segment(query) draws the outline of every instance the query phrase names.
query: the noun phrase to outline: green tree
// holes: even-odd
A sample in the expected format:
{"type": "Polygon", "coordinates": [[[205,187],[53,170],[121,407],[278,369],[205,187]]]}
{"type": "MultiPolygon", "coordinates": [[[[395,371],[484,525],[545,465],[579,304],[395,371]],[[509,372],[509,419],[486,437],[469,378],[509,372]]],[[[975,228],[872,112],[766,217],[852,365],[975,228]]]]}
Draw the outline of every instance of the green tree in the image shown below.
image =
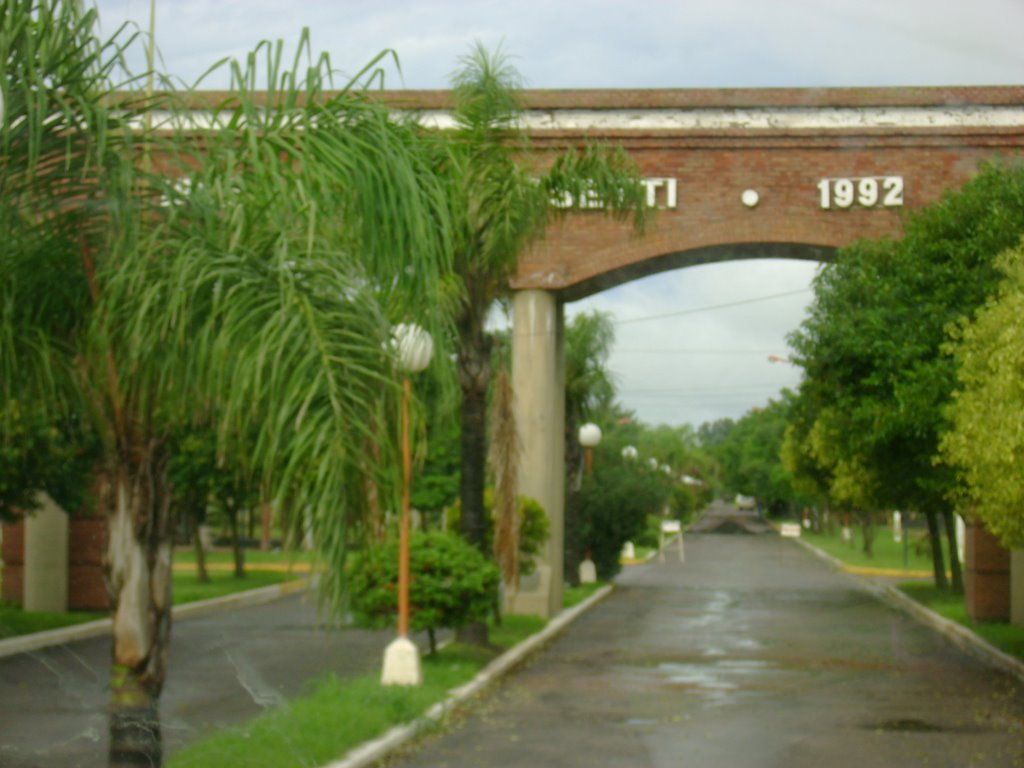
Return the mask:
{"type": "Polygon", "coordinates": [[[790,474],[782,462],[781,451],[791,404],[791,395],[785,392],[781,400],[771,400],[767,406],[752,410],[739,419],[714,448],[714,453],[720,460],[723,482],[729,492],[755,496],[772,514],[781,514],[789,510],[795,499],[790,474]]]}
{"type": "MultiPolygon", "coordinates": [[[[232,97],[213,108],[212,128],[199,132],[176,94],[118,96],[113,89],[132,38],[96,39],[96,11],[58,0],[11,0],[0,15],[0,90],[4,97],[0,135],[0,226],[6,237],[0,256],[0,378],[4,401],[35,403],[67,419],[78,412],[98,443],[99,503],[108,521],[107,577],[112,598],[111,765],[161,763],[157,703],[166,675],[170,622],[172,520],[167,465],[171,429],[197,414],[216,423],[220,452],[237,452],[277,499],[303,511],[330,563],[341,564],[350,529],[360,520],[359,478],[369,475],[394,486],[393,433],[376,430],[382,412],[392,411],[399,389],[385,342],[392,324],[417,308],[420,323],[440,325],[440,274],[450,271],[447,212],[417,131],[363,97],[373,71],[328,97],[330,61],[312,56],[304,37],[291,70],[282,64],[281,46],[261,45],[244,66],[234,63],[232,97]],[[266,99],[255,99],[257,72],[269,72],[266,99]],[[178,117],[150,129],[154,109],[178,117]],[[200,141],[190,145],[181,134],[162,139],[175,125],[200,141]],[[160,158],[160,175],[146,174],[148,156],[160,158]],[[170,182],[175,175],[189,180],[188,188],[170,182]]],[[[339,594],[344,574],[337,567],[324,575],[328,594],[339,594]]],[[[13,421],[4,418],[4,442],[10,445],[13,421]]]]}
{"type": "Polygon", "coordinates": [[[606,365],[614,340],[614,327],[607,313],[593,312],[576,315],[567,326],[565,332],[565,458],[567,476],[564,521],[564,566],[566,577],[571,584],[577,583],[579,565],[583,558],[582,532],[579,514],[578,493],[583,471],[583,454],[578,437],[579,427],[589,421],[596,421],[607,430],[609,423],[600,417],[608,412],[615,394],[614,380],[606,365]]]}
{"type": "Polygon", "coordinates": [[[959,510],[968,518],[977,518],[1009,548],[1024,545],[1024,476],[1021,471],[1024,454],[1024,397],[1020,383],[1024,377],[1024,244],[1002,254],[995,263],[1004,277],[997,293],[970,319],[965,319],[953,329],[951,349],[957,364],[958,387],[949,409],[953,427],[942,436],[942,458],[962,472],[965,487],[955,497],[959,510]]]}
{"type": "Polygon", "coordinates": [[[622,151],[594,147],[560,154],[546,167],[540,167],[531,159],[525,133],[518,123],[523,111],[519,98],[520,76],[501,51],[491,55],[479,45],[463,58],[453,80],[453,113],[456,129],[438,137],[437,170],[448,192],[448,216],[453,226],[453,273],[460,289],[456,316],[458,380],[462,395],[461,430],[461,474],[462,532],[465,538],[484,552],[487,520],[482,499],[486,480],[486,399],[491,376],[492,338],[485,325],[494,303],[507,294],[519,254],[543,233],[548,223],[565,211],[551,202],[566,197],[578,201],[585,192],[607,202],[608,211],[621,216],[632,214],[637,223],[644,221],[645,201],[637,170],[622,151]]]}
{"type": "Polygon", "coordinates": [[[611,579],[620,569],[620,554],[626,541],[633,540],[643,533],[649,515],[659,515],[669,498],[672,484],[660,470],[651,468],[642,462],[629,461],[611,449],[598,446],[594,471],[584,476],[579,493],[579,504],[583,545],[595,564],[598,574],[603,579],[611,579]]]}
{"type": "MultiPolygon", "coordinates": [[[[808,318],[790,341],[806,374],[800,391],[815,412],[827,414],[828,429],[822,431],[833,466],[855,467],[873,478],[875,506],[923,511],[930,525],[936,584],[945,586],[946,578],[939,538],[939,520],[944,518],[947,537],[953,542],[954,525],[949,498],[958,481],[949,466],[936,461],[940,437],[948,427],[946,408],[955,385],[955,362],[943,349],[947,326],[974,312],[994,289],[998,275],[993,263],[995,255],[1017,243],[1024,229],[1024,168],[1019,163],[988,163],[961,189],[948,192],[940,201],[908,216],[901,239],[862,242],[843,249],[815,280],[815,299],[808,318]]],[[[961,588],[960,568],[953,555],[953,588],[961,588]]]]}

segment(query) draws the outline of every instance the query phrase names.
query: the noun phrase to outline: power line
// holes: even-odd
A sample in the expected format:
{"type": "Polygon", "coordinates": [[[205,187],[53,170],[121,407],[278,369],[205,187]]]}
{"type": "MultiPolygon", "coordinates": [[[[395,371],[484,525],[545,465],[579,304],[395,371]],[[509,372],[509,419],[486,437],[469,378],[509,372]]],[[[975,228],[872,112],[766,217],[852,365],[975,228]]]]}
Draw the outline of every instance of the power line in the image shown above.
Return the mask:
{"type": "Polygon", "coordinates": [[[747,299],[715,305],[681,310],[655,315],[623,319],[612,319],[612,323],[618,325],[639,322],[650,321],[714,310],[750,304],[782,298],[812,291],[810,287],[781,293],[747,299]]]}
{"type": "Polygon", "coordinates": [[[615,354],[667,354],[690,355],[760,355],[766,356],[779,353],[779,349],[763,349],[759,350],[751,349],[708,349],[664,348],[660,349],[654,348],[647,348],[627,349],[616,347],[615,354]]]}

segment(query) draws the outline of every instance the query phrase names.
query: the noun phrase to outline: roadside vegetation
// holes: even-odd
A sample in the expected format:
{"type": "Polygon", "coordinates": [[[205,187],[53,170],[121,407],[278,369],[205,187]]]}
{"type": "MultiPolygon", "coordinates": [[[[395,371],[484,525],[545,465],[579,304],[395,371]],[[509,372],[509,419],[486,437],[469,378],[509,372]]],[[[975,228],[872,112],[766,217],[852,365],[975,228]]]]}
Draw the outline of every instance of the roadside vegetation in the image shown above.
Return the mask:
{"type": "MultiPolygon", "coordinates": [[[[143,40],[126,29],[100,41],[96,10],[60,0],[25,0],[0,19],[1,96],[0,225],[8,241],[0,259],[0,317],[0,519],[14,519],[45,487],[65,509],[78,510],[91,495],[111,534],[107,552],[113,608],[135,613],[113,631],[144,627],[145,648],[117,636],[111,686],[111,765],[161,764],[159,700],[167,673],[170,592],[175,604],[280,581],[315,567],[328,609],[341,616],[352,605],[348,565],[390,539],[401,485],[397,421],[402,388],[392,335],[396,324],[415,321],[431,332],[438,350],[417,388],[412,414],[417,483],[414,500],[423,530],[443,530],[458,500],[457,532],[480,556],[459,577],[478,582],[473,612],[442,611],[443,588],[431,590],[438,618],[423,628],[455,627],[481,647],[454,646],[433,659],[437,693],[488,655],[488,636],[516,630],[519,620],[488,627],[482,617],[497,608],[499,576],[514,591],[547,537],[545,510],[518,495],[507,343],[484,322],[507,292],[518,257],[556,218],[594,196],[642,232],[648,214],[637,167],[617,147],[581,148],[533,168],[521,125],[520,78],[505,54],[476,47],[460,60],[453,81],[453,130],[435,133],[394,117],[374,96],[390,57],[385,51],[348,83],[334,83],[335,67],[302,34],[290,66],[279,46],[261,42],[245,61],[227,62],[233,85],[200,137],[188,117],[198,97],[123,69],[143,40]],[[266,545],[275,529],[285,548],[309,542],[313,557],[268,556],[244,545],[258,534],[266,545]],[[200,531],[213,524],[228,534],[230,555],[204,551],[200,531]],[[195,544],[169,567],[172,544],[179,533],[195,544]],[[154,114],[177,117],[154,127],[154,114]]],[[[618,404],[607,361],[615,330],[608,316],[579,314],[566,327],[566,577],[575,586],[580,560],[590,557],[605,580],[616,575],[625,541],[652,548],[664,519],[686,521],[716,496],[753,495],[765,514],[800,517],[804,508],[848,517],[861,533],[858,557],[877,565],[894,557],[873,520],[896,507],[926,520],[930,573],[939,592],[963,590],[953,539],[956,513],[981,520],[1008,546],[1024,546],[1022,323],[1024,300],[1024,164],[1008,161],[983,166],[968,184],[907,217],[902,238],[852,244],[820,271],[809,317],[789,340],[805,377],[799,388],[744,416],[695,427],[648,426],[618,404]],[[578,443],[577,427],[590,420],[604,431],[590,470],[578,443]]],[[[360,596],[380,600],[359,607],[375,622],[391,621],[391,573],[382,567],[360,596]]],[[[380,693],[385,710],[419,711],[421,699],[380,693]]],[[[347,686],[325,680],[326,697],[347,686]]],[[[32,627],[25,615],[9,626],[32,627]]]]}
{"type": "Polygon", "coordinates": [[[422,715],[434,704],[447,698],[449,691],[472,680],[482,669],[502,652],[541,630],[547,622],[536,617],[504,616],[500,624],[488,624],[490,648],[455,642],[422,659],[424,682],[420,687],[381,686],[378,672],[351,679],[328,676],[309,681],[310,692],[263,716],[242,726],[218,732],[196,742],[170,758],[167,764],[172,768],[276,768],[283,765],[324,765],[364,742],[380,736],[393,726],[409,723],[422,715]]]}
{"type": "Polygon", "coordinates": [[[831,532],[802,531],[803,540],[842,562],[854,572],[862,570],[868,574],[881,575],[895,579],[917,577],[913,580],[896,583],[897,588],[911,598],[943,617],[963,626],[1002,651],[1024,661],[1024,626],[1014,625],[1004,621],[974,621],[968,616],[963,596],[937,587],[931,579],[931,554],[925,550],[929,540],[926,535],[910,536],[907,549],[909,568],[903,568],[903,543],[893,541],[891,528],[879,527],[875,534],[874,555],[867,557],[855,531],[851,540],[843,540],[838,529],[831,532]]]}
{"type": "Polygon", "coordinates": [[[997,648],[1012,656],[1024,661],[1024,626],[1014,625],[1004,622],[981,622],[972,620],[967,614],[966,607],[961,597],[940,589],[929,583],[917,582],[899,584],[899,589],[912,598],[938,614],[967,628],[997,648]]]}
{"type": "MultiPolygon", "coordinates": [[[[302,561],[294,565],[288,554],[253,552],[245,578],[236,578],[233,574],[233,557],[230,551],[216,550],[210,553],[210,560],[215,566],[223,564],[223,568],[211,567],[209,571],[210,581],[200,582],[196,577],[194,562],[188,562],[191,553],[183,553],[180,569],[177,555],[172,581],[173,604],[177,606],[274,585],[304,577],[302,561]]],[[[57,613],[41,612],[27,612],[17,606],[0,601],[0,639],[79,624],[110,616],[108,611],[73,611],[57,613]]]]}

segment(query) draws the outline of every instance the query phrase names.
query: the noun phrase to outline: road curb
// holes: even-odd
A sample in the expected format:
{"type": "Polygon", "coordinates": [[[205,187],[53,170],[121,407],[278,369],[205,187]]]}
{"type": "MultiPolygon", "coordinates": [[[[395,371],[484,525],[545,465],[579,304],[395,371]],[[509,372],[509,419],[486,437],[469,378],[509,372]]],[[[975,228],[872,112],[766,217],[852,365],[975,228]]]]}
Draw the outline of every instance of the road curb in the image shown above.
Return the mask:
{"type": "Polygon", "coordinates": [[[919,622],[942,634],[956,646],[987,664],[1011,675],[1024,682],[1024,663],[994,646],[963,625],[942,616],[910,597],[894,586],[876,584],[847,570],[842,561],[812,545],[799,539],[792,539],[800,546],[857,581],[878,599],[893,608],[902,611],[919,622]]]}
{"type": "Polygon", "coordinates": [[[469,682],[450,691],[446,699],[434,705],[419,718],[411,723],[394,727],[379,738],[366,742],[350,751],[341,758],[321,768],[367,768],[408,743],[427,729],[435,727],[448,714],[513,670],[527,658],[550,642],[578,617],[613,591],[614,585],[607,585],[576,606],[563,611],[546,625],[544,629],[516,645],[494,660],[469,682]]]}
{"type": "MultiPolygon", "coordinates": [[[[308,581],[304,578],[210,599],[172,607],[172,616],[175,620],[203,615],[228,608],[237,608],[263,604],[287,595],[303,591],[308,588],[308,581]]],[[[0,640],[0,658],[46,648],[111,633],[112,621],[109,617],[89,622],[0,640]]]]}

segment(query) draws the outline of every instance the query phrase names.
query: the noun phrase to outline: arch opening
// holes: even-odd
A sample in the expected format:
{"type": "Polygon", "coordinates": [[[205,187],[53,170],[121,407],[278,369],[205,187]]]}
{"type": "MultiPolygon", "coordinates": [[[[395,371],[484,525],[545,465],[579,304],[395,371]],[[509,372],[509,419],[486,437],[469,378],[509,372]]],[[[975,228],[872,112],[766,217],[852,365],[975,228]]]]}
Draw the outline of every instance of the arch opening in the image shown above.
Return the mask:
{"type": "Polygon", "coordinates": [[[560,298],[566,302],[575,302],[631,282],[662,273],[695,266],[724,262],[775,259],[821,262],[830,261],[836,251],[835,247],[798,243],[762,242],[758,243],[730,243],[669,252],[606,271],[560,290],[560,298]]]}

